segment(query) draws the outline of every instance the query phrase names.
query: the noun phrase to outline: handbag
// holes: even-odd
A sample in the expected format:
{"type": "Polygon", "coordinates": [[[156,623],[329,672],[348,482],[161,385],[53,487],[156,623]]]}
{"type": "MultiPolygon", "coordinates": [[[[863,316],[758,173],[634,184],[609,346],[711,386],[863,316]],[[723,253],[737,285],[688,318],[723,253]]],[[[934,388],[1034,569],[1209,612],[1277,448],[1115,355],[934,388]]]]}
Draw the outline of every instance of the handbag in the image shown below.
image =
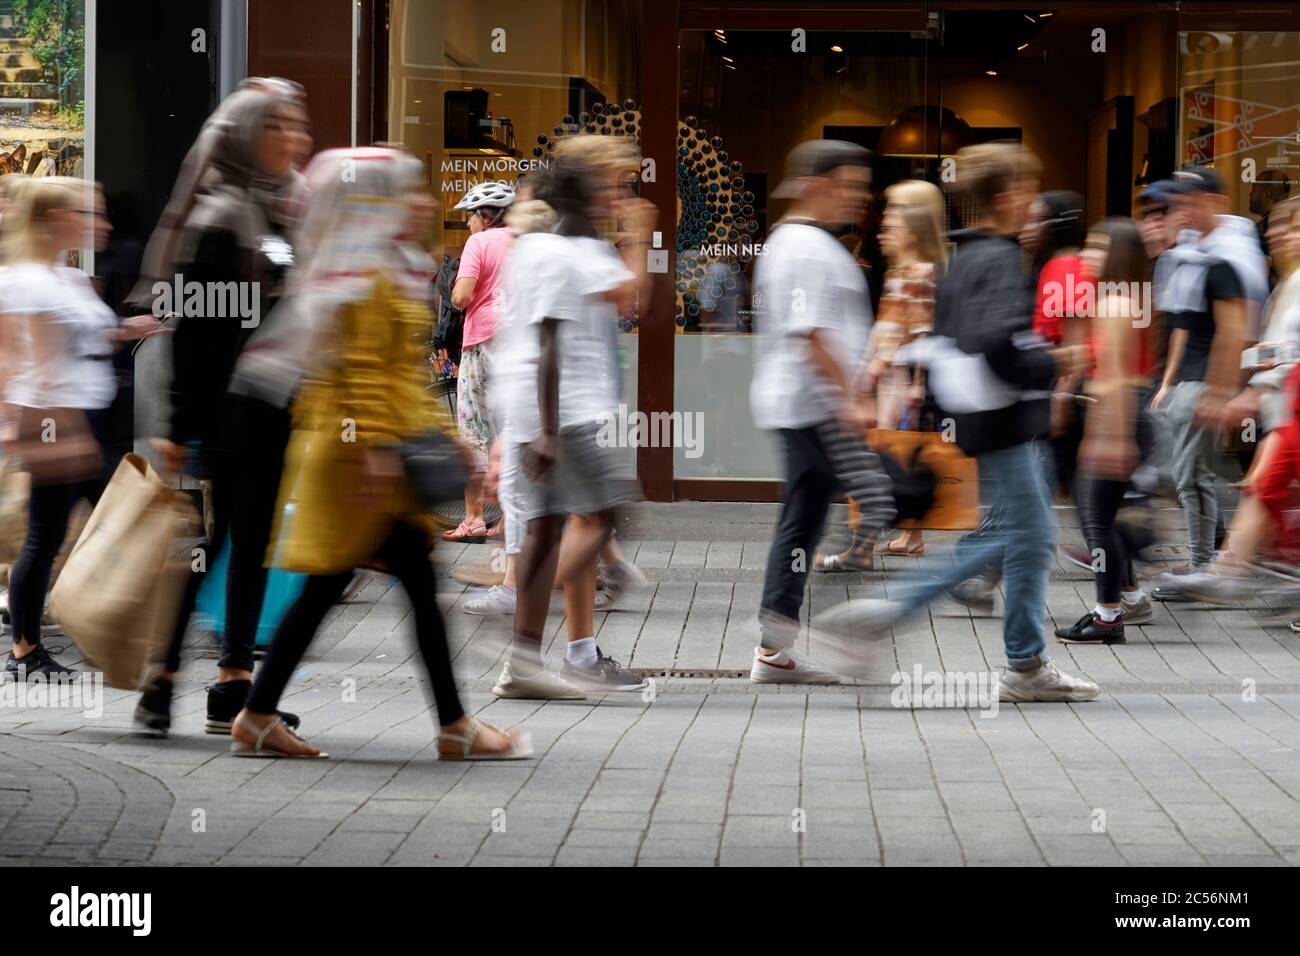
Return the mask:
{"type": "Polygon", "coordinates": [[[446,502],[462,498],[470,477],[469,465],[456,442],[441,431],[429,430],[414,438],[402,442],[397,449],[404,471],[417,498],[423,506],[433,511],[446,502]]]}
{"type": "MultiPolygon", "coordinates": [[[[883,452],[899,463],[908,462],[907,471],[918,472],[922,467],[933,476],[933,501],[921,518],[900,518],[896,526],[903,529],[916,528],[934,530],[971,530],[978,526],[980,518],[979,509],[978,473],[976,461],[962,453],[955,443],[944,441],[941,433],[871,429],[868,433],[868,445],[879,454],[883,452]]],[[[928,478],[918,475],[908,480],[913,483],[918,479],[923,483],[917,487],[923,497],[913,499],[913,503],[919,505],[927,494],[928,478]]]]}
{"type": "Polygon", "coordinates": [[[29,473],[32,486],[40,486],[77,483],[96,477],[103,467],[103,456],[98,443],[91,431],[84,410],[69,408],[42,408],[18,407],[17,435],[6,447],[7,455],[29,473]]]}

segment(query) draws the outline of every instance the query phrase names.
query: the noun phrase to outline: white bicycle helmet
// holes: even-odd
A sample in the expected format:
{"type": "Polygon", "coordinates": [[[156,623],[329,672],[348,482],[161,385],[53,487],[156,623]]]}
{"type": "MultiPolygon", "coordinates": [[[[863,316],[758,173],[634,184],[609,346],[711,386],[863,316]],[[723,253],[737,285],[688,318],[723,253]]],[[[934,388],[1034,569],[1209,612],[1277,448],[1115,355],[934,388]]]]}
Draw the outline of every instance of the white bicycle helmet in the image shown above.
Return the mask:
{"type": "Polygon", "coordinates": [[[508,208],[515,200],[515,191],[513,187],[499,182],[491,181],[478,184],[468,191],[464,197],[455,205],[454,209],[470,211],[482,208],[508,208]]]}

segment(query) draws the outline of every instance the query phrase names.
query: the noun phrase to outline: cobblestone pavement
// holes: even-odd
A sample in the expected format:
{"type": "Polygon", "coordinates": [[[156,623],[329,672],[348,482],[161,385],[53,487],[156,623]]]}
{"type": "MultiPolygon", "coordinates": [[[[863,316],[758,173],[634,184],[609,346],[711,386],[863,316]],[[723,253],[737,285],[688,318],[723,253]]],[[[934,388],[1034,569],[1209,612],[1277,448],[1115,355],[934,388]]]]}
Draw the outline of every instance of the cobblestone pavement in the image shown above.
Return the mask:
{"type": "MultiPolygon", "coordinates": [[[[974,707],[894,707],[889,686],[759,687],[729,674],[749,669],[762,566],[772,514],[769,506],[643,506],[624,529],[624,545],[655,585],[596,621],[601,648],[626,663],[658,672],[653,697],[550,704],[497,701],[488,693],[507,631],[503,625],[464,615],[458,605],[470,592],[449,577],[452,562],[485,562],[488,546],[444,550],[438,555],[457,664],[469,705],[487,720],[530,729],[540,757],[521,763],[460,765],[435,760],[432,716],[415,666],[406,598],[377,574],[332,613],[282,705],[303,715],[305,733],[332,753],[328,762],[252,761],[229,758],[223,738],[203,735],[203,684],[216,670],[208,637],[196,633],[177,701],[178,724],[169,740],[152,740],[131,733],[132,695],[110,690],[98,719],[74,710],[0,708],[0,863],[505,865],[512,864],[1281,864],[1300,864],[1300,637],[1252,612],[1157,604],[1154,625],[1131,629],[1128,645],[1050,648],[1060,665],[1101,682],[1103,698],[1083,705],[1002,706],[994,716],[974,707]]],[[[896,630],[893,653],[899,671],[987,672],[1001,666],[1000,615],[976,617],[953,605],[936,604],[929,615],[896,630]]],[[[808,604],[813,612],[847,596],[879,594],[915,561],[889,558],[883,572],[814,580],[808,604]]],[[[1053,573],[1049,601],[1053,625],[1074,620],[1091,602],[1091,580],[1085,572],[1060,566],[1053,573]]],[[[558,663],[565,628],[557,595],[549,655],[558,663]]],[[[956,536],[928,535],[932,555],[956,536]]]]}

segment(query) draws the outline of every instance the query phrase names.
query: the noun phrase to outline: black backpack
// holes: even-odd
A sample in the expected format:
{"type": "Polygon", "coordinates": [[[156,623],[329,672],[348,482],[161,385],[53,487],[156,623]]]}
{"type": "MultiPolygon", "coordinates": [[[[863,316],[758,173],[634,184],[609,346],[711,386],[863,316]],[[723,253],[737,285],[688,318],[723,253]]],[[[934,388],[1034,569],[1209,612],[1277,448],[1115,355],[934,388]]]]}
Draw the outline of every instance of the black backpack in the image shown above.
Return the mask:
{"type": "Polygon", "coordinates": [[[464,310],[455,308],[452,304],[451,294],[459,266],[459,258],[445,257],[434,281],[438,296],[438,319],[434,336],[434,346],[436,350],[446,349],[452,363],[458,365],[461,359],[465,314],[464,310]]]}

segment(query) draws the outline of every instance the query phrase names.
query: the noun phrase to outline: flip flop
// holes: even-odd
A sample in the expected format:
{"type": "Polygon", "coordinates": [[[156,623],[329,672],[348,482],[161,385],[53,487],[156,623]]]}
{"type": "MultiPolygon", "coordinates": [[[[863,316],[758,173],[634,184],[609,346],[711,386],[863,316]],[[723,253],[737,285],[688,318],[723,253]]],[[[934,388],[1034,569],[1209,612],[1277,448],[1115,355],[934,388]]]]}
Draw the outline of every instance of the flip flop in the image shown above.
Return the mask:
{"type": "Polygon", "coordinates": [[[467,543],[485,543],[487,530],[481,522],[476,526],[471,527],[465,518],[456,528],[443,533],[443,539],[450,542],[467,543]]]}

